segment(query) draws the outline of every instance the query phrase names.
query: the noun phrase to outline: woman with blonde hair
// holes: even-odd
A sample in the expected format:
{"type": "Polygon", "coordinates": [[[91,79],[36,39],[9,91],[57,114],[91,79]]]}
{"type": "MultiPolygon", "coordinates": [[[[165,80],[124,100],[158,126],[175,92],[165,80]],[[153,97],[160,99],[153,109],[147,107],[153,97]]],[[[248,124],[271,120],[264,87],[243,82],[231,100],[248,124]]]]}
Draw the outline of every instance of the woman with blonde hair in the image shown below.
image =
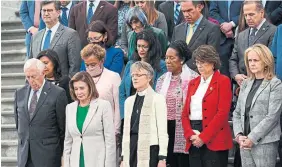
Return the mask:
{"type": "Polygon", "coordinates": [[[256,44],[246,49],[244,59],[248,75],[248,79],[244,80],[240,88],[240,91],[236,108],[233,113],[233,130],[236,137],[235,139],[240,146],[240,150],[242,162],[242,167],[259,167],[261,166],[274,167],[276,163],[277,151],[281,133],[280,123],[280,116],[282,108],[282,82],[274,75],[274,60],[271,51],[265,46],[261,44],[256,44]]]}

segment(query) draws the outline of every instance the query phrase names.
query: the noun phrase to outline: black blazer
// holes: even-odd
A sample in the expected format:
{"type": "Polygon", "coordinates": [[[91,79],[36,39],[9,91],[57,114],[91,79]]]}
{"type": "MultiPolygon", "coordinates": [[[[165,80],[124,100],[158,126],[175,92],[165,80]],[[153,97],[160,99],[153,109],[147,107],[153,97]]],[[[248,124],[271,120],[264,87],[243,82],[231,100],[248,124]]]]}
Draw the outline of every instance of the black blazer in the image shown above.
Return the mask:
{"type": "Polygon", "coordinates": [[[267,0],[266,4],[265,5],[266,18],[274,25],[278,26],[278,25],[282,23],[282,1],[269,1],[267,0]]]}
{"type": "Polygon", "coordinates": [[[73,102],[73,101],[70,94],[69,85],[70,78],[67,76],[63,76],[58,80],[47,80],[62,88],[66,91],[66,95],[68,99],[68,104],[72,102],[73,102]]]}
{"type": "Polygon", "coordinates": [[[161,3],[158,8],[159,11],[164,14],[167,22],[168,30],[168,39],[170,42],[172,37],[173,31],[175,26],[178,25],[184,21],[184,17],[182,12],[180,10],[179,17],[176,25],[174,22],[174,1],[167,1],[162,3],[161,3]]]}

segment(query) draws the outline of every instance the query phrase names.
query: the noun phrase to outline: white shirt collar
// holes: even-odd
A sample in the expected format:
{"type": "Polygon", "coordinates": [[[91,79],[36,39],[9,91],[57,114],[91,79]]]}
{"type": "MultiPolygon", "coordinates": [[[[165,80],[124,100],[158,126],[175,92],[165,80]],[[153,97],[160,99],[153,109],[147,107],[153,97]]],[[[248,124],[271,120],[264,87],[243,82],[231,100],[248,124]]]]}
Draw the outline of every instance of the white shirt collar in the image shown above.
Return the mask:
{"type": "Polygon", "coordinates": [[[212,80],[213,74],[210,76],[205,80],[204,79],[201,75],[201,84],[204,84],[202,83],[206,84],[210,84],[211,80],[212,80]]]}
{"type": "Polygon", "coordinates": [[[149,87],[144,90],[140,92],[138,92],[136,93],[140,96],[145,96],[147,93],[147,91],[149,87]]]}
{"type": "MultiPolygon", "coordinates": [[[[72,1],[70,1],[70,3],[66,6],[65,7],[69,9],[67,10],[70,10],[72,5],[72,1]]],[[[62,5],[61,7],[63,7],[62,5]]]]}
{"type": "MultiPolygon", "coordinates": [[[[57,30],[60,24],[59,20],[51,29],[52,33],[55,33],[57,30]]],[[[46,27],[46,32],[50,29],[46,27]]]]}
{"type": "MultiPolygon", "coordinates": [[[[92,7],[97,8],[100,2],[100,0],[94,0],[93,2],[94,6],[92,7]]],[[[90,2],[90,0],[87,0],[87,10],[88,10],[90,2]]]]}
{"type": "MultiPolygon", "coordinates": [[[[266,20],[265,17],[257,27],[257,32],[258,32],[266,20]]],[[[253,28],[252,27],[252,29],[253,29],[253,28]]]]}

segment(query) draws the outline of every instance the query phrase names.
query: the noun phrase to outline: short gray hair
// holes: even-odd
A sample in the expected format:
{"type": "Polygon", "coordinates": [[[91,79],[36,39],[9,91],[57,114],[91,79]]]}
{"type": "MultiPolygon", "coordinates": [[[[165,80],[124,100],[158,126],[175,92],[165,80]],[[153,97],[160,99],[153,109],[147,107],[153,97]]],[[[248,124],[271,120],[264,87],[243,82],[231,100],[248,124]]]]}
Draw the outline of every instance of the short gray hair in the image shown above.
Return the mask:
{"type": "Polygon", "coordinates": [[[25,62],[24,67],[24,73],[27,69],[31,68],[35,68],[34,67],[39,70],[40,74],[41,73],[44,71],[45,65],[44,63],[43,63],[39,60],[35,58],[30,58],[32,59],[29,59],[25,62]]]}
{"type": "Polygon", "coordinates": [[[149,77],[153,78],[154,74],[154,70],[150,64],[146,62],[140,61],[138,61],[136,62],[131,65],[130,72],[137,70],[139,70],[143,69],[147,71],[149,76],[149,77]]]}
{"type": "Polygon", "coordinates": [[[264,7],[261,0],[246,0],[243,2],[243,6],[249,4],[255,4],[256,6],[257,11],[265,10],[264,9],[264,7]]]}

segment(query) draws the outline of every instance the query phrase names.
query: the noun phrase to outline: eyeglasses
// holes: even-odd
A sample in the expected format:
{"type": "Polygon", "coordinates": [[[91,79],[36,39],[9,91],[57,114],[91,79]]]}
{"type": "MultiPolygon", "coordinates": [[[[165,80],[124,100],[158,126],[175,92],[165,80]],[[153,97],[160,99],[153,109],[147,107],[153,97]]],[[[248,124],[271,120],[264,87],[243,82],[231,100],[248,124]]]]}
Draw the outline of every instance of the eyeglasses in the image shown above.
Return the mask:
{"type": "Polygon", "coordinates": [[[206,64],[206,62],[199,61],[195,61],[196,66],[197,65],[201,65],[201,66],[206,64]]]}
{"type": "Polygon", "coordinates": [[[97,64],[97,63],[86,64],[85,62],[85,64],[86,68],[93,68],[98,65],[97,64]]]}
{"type": "Polygon", "coordinates": [[[54,11],[54,9],[42,9],[41,11],[42,13],[46,13],[46,12],[50,13],[54,11]]]}
{"type": "Polygon", "coordinates": [[[131,77],[134,78],[139,78],[143,76],[146,76],[148,74],[131,74],[131,77]]]}
{"type": "Polygon", "coordinates": [[[149,48],[149,46],[141,45],[137,45],[137,50],[138,50],[142,48],[144,50],[148,50],[149,48]]]}
{"type": "Polygon", "coordinates": [[[89,37],[87,38],[88,42],[95,42],[99,40],[100,40],[103,35],[98,36],[100,37],[89,37]]]}

